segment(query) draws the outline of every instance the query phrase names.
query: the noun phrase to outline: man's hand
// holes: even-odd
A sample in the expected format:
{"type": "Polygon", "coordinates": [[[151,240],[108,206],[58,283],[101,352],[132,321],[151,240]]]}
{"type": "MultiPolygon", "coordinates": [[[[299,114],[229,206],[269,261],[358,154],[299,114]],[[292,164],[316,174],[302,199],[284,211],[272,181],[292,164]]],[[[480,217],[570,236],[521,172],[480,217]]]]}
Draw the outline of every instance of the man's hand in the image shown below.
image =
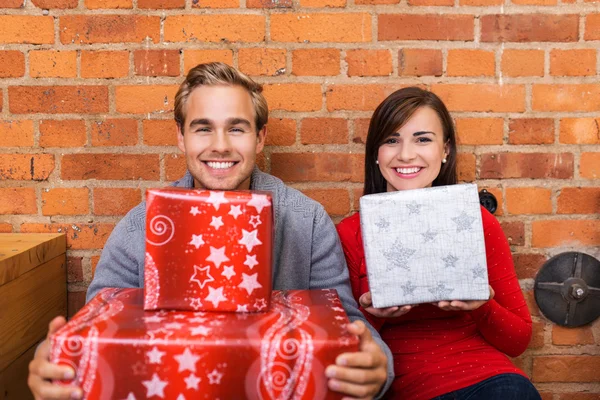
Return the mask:
{"type": "Polygon", "coordinates": [[[435,303],[431,303],[434,305],[445,311],[472,311],[480,307],[486,303],[494,297],[495,293],[492,287],[489,285],[490,294],[489,299],[481,301],[481,300],[460,301],[458,300],[446,301],[442,301],[435,303]]]}
{"type": "Polygon", "coordinates": [[[389,318],[398,317],[407,313],[415,306],[408,305],[383,308],[376,308],[372,306],[372,301],[371,292],[369,291],[359,297],[359,302],[363,309],[372,315],[376,317],[383,318],[389,318]]]}
{"type": "Polygon", "coordinates": [[[48,336],[38,348],[33,359],[29,365],[28,385],[36,400],[73,399],[80,399],[83,394],[80,388],[72,385],[65,386],[51,383],[51,379],[64,380],[69,380],[74,378],[75,372],[72,368],[64,366],[57,365],[49,361],[50,351],[50,345],[49,336],[66,324],[65,317],[56,317],[50,322],[48,336]]]}
{"type": "Polygon", "coordinates": [[[356,321],[347,325],[348,332],[359,336],[359,352],[349,353],[344,353],[338,356],[336,360],[336,364],[328,366],[325,372],[329,379],[328,386],[331,390],[350,396],[343,399],[371,399],[378,394],[385,383],[387,378],[387,358],[385,354],[378,344],[374,340],[369,330],[362,321],[356,321]]]}

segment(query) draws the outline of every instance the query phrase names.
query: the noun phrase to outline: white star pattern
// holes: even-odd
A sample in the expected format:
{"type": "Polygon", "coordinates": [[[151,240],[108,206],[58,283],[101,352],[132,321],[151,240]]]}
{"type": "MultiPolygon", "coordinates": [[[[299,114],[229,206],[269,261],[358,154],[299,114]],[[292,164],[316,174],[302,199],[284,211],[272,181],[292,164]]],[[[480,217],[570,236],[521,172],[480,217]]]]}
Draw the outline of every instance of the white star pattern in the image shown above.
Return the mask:
{"type": "Polygon", "coordinates": [[[193,322],[198,323],[206,322],[207,319],[203,317],[196,317],[189,319],[189,322],[193,322]]]}
{"type": "Polygon", "coordinates": [[[254,307],[259,310],[266,308],[266,300],[263,298],[259,298],[261,299],[256,299],[258,300],[254,303],[254,307]]]}
{"type": "Polygon", "coordinates": [[[202,307],[202,303],[200,299],[196,298],[194,298],[190,300],[190,307],[191,307],[195,310],[199,309],[202,307]]]}
{"type": "Polygon", "coordinates": [[[220,384],[220,382],[223,376],[223,374],[214,369],[211,373],[207,374],[208,379],[210,384],[220,384]]]}
{"type": "Polygon", "coordinates": [[[225,224],[222,221],[222,217],[217,217],[213,216],[212,219],[212,223],[211,221],[210,225],[213,226],[215,230],[217,230],[222,226],[225,224]]]}
{"type": "Polygon", "coordinates": [[[162,357],[167,353],[158,350],[157,347],[153,347],[153,349],[152,350],[147,352],[146,355],[148,356],[150,365],[151,364],[160,364],[162,357]]]}
{"type": "Polygon", "coordinates": [[[186,400],[184,396],[182,395],[184,394],[179,394],[179,395],[176,400],[186,400]]]}
{"type": "Polygon", "coordinates": [[[240,205],[234,206],[236,205],[232,205],[228,214],[233,216],[236,220],[238,216],[242,214],[241,207],[240,205]]]}
{"type": "Polygon", "coordinates": [[[246,255],[246,259],[244,263],[243,264],[248,266],[251,269],[253,269],[253,267],[259,264],[256,259],[256,255],[246,255]]]}
{"type": "Polygon", "coordinates": [[[247,306],[249,305],[246,304],[244,305],[237,305],[237,310],[235,311],[240,312],[248,312],[247,306]]]}
{"type": "Polygon", "coordinates": [[[197,336],[199,335],[206,336],[210,333],[211,329],[201,325],[200,326],[194,327],[190,329],[190,334],[193,336],[197,336]]]}
{"type": "Polygon", "coordinates": [[[136,400],[136,398],[134,394],[132,393],[134,392],[130,392],[126,399],[124,400],[136,400]]]}
{"type": "Polygon", "coordinates": [[[194,273],[190,280],[191,282],[195,282],[201,287],[199,288],[204,288],[204,285],[209,282],[213,282],[214,278],[210,275],[210,266],[207,266],[203,268],[199,267],[196,265],[194,265],[194,273]],[[205,280],[201,278],[202,274],[206,276],[205,280]]]}
{"type": "Polygon", "coordinates": [[[256,212],[261,213],[263,208],[267,207],[271,205],[271,203],[266,195],[254,194],[252,194],[252,199],[246,204],[249,206],[253,207],[258,211],[256,212]]]}
{"type": "Polygon", "coordinates": [[[258,273],[256,273],[252,275],[248,275],[244,273],[242,273],[242,277],[243,281],[237,286],[246,290],[249,296],[255,289],[257,289],[262,288],[262,286],[257,280],[258,273]]]}
{"type": "Polygon", "coordinates": [[[210,256],[205,259],[208,261],[210,261],[214,263],[217,268],[219,268],[222,263],[228,261],[229,261],[229,259],[225,254],[225,247],[218,248],[218,249],[211,246],[210,249],[210,256]]]}
{"type": "Polygon", "coordinates": [[[196,371],[196,363],[201,357],[194,355],[187,347],[182,354],[174,356],[178,363],[179,363],[179,367],[178,372],[181,372],[187,370],[194,372],[196,371]]]}
{"type": "Polygon", "coordinates": [[[224,269],[221,275],[226,277],[229,281],[231,277],[236,275],[235,271],[233,266],[224,266],[224,269]]]}
{"type": "Polygon", "coordinates": [[[195,246],[196,250],[197,249],[202,245],[206,243],[202,240],[202,235],[196,235],[192,234],[192,239],[188,244],[195,246]]]}
{"type": "Polygon", "coordinates": [[[201,213],[198,208],[197,206],[192,206],[190,210],[190,214],[191,214],[195,216],[196,216],[196,215],[201,213]]]}
{"type": "Polygon", "coordinates": [[[164,398],[164,388],[169,384],[165,381],[160,380],[159,376],[155,373],[154,373],[151,380],[147,381],[143,381],[142,383],[147,389],[147,393],[146,397],[157,396],[164,398]]]}
{"type": "Polygon", "coordinates": [[[221,204],[229,203],[229,201],[224,197],[226,193],[222,192],[211,191],[207,200],[206,198],[206,202],[212,204],[217,211],[218,211],[221,204]]]}
{"type": "Polygon", "coordinates": [[[182,328],[184,326],[180,323],[176,322],[173,322],[165,324],[165,327],[168,329],[178,330],[182,328]]]}
{"type": "Polygon", "coordinates": [[[163,318],[157,315],[153,315],[148,317],[143,317],[145,323],[158,323],[162,322],[163,318]]]}
{"type": "Polygon", "coordinates": [[[198,385],[201,380],[199,377],[195,376],[195,374],[192,374],[186,378],[184,378],[184,382],[186,383],[186,389],[193,389],[198,390],[198,385]]]}
{"type": "Polygon", "coordinates": [[[185,315],[180,314],[176,314],[174,317],[174,319],[184,319],[185,317],[185,315]]]}
{"type": "Polygon", "coordinates": [[[249,222],[256,230],[256,227],[262,223],[262,222],[259,215],[254,215],[256,216],[251,216],[249,222]]]}
{"type": "Polygon", "coordinates": [[[212,302],[214,307],[216,308],[220,302],[226,301],[227,299],[223,294],[223,287],[218,287],[220,288],[215,289],[211,287],[208,287],[209,291],[209,295],[204,299],[211,302],[212,302]]]}
{"type": "Polygon", "coordinates": [[[240,244],[245,245],[248,252],[251,252],[253,248],[254,247],[263,243],[257,238],[258,231],[254,230],[250,232],[243,229],[242,228],[242,233],[243,237],[237,242],[240,244]]]}
{"type": "Polygon", "coordinates": [[[331,310],[339,312],[344,312],[345,310],[343,308],[339,307],[335,306],[337,307],[332,307],[331,310]]]}

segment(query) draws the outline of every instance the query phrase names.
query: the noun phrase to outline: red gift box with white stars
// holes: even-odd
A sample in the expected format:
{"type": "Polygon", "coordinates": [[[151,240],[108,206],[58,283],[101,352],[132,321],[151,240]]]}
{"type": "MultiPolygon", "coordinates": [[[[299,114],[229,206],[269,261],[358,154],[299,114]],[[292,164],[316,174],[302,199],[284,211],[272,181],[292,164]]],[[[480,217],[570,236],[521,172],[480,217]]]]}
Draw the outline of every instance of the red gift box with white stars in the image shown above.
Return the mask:
{"type": "Polygon", "coordinates": [[[358,338],[348,333],[345,327],[349,321],[335,290],[273,291],[271,309],[261,313],[224,313],[181,311],[143,311],[144,289],[105,288],[51,337],[51,362],[74,367],[76,374],[74,383],[83,389],[84,399],[109,400],[171,399],[175,400],[208,399],[341,399],[342,395],[328,390],[324,370],[340,353],[358,351],[358,338]]]}
{"type": "Polygon", "coordinates": [[[144,309],[149,310],[169,309],[203,311],[227,311],[248,312],[263,311],[268,308],[271,290],[273,216],[271,195],[267,192],[249,191],[217,191],[165,188],[161,189],[149,189],[146,194],[146,247],[145,270],[145,296],[144,309]]]}

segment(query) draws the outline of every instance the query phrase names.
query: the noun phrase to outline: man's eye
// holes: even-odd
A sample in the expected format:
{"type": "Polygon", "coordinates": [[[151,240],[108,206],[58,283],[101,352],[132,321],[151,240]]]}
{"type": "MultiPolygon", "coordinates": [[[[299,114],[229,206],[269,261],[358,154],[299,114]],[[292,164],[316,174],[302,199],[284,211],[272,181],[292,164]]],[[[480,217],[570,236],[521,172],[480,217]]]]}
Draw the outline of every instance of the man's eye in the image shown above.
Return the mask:
{"type": "Polygon", "coordinates": [[[243,133],[245,131],[241,128],[235,127],[236,128],[231,128],[230,131],[233,132],[239,133],[243,133]]]}

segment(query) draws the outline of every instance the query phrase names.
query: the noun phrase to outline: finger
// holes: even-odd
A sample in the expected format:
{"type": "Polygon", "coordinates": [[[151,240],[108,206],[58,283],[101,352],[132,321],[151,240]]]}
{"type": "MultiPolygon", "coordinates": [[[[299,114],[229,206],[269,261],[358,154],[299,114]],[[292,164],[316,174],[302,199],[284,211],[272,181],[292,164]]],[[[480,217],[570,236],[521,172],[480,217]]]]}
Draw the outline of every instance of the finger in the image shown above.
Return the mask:
{"type": "Polygon", "coordinates": [[[370,398],[376,394],[378,387],[375,385],[363,385],[342,381],[335,379],[330,379],[328,382],[328,386],[331,390],[351,396],[354,398],[370,398]]]}
{"type": "Polygon", "coordinates": [[[49,324],[49,329],[48,336],[52,335],[54,333],[59,329],[66,324],[66,319],[62,316],[56,316],[49,324]]]}
{"type": "Polygon", "coordinates": [[[44,400],[57,400],[80,399],[83,397],[83,393],[81,389],[71,385],[67,386],[55,384],[46,381],[42,381],[38,388],[37,394],[44,400]]]}
{"type": "Polygon", "coordinates": [[[329,378],[352,383],[365,385],[366,384],[378,384],[384,377],[382,375],[382,371],[375,369],[352,368],[342,367],[335,365],[329,365],[325,372],[327,377],[329,378]]]}
{"type": "Polygon", "coordinates": [[[493,286],[492,288],[490,284],[489,289],[490,287],[490,295],[489,300],[493,299],[495,295],[495,290],[494,292],[493,286]]]}
{"type": "Polygon", "coordinates": [[[372,305],[372,300],[371,293],[370,291],[365,293],[359,297],[359,301],[360,305],[364,308],[373,306],[372,305]]]}
{"type": "Polygon", "coordinates": [[[52,363],[44,359],[35,359],[29,364],[29,369],[30,375],[40,376],[39,377],[44,380],[70,380],[74,378],[75,374],[73,368],[67,366],[63,366],[52,363]]]}

